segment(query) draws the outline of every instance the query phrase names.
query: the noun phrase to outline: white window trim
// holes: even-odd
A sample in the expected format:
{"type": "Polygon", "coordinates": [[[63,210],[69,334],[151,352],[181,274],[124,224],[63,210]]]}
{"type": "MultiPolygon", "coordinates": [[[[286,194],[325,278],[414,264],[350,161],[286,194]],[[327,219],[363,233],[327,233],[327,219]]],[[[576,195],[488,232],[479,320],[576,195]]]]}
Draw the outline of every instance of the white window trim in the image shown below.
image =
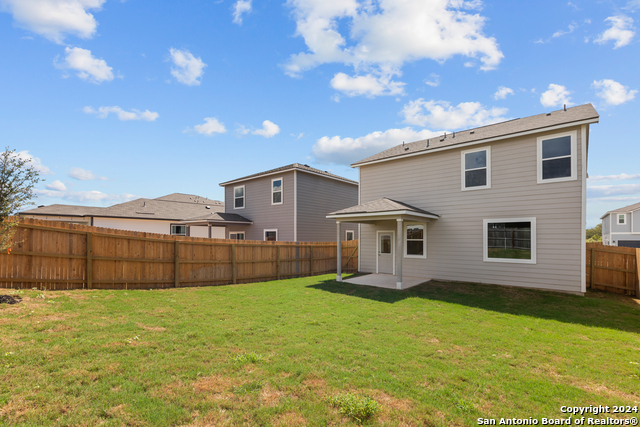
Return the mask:
{"type": "Polygon", "coordinates": [[[233,187],[233,208],[236,209],[245,209],[246,203],[246,192],[245,185],[241,185],[243,186],[239,186],[233,187]],[[242,207],[236,207],[236,202],[235,204],[236,199],[237,199],[235,195],[235,190],[238,188],[242,188],[243,190],[243,195],[242,200],[243,198],[243,203],[242,207]]]}
{"type": "MultiPolygon", "coordinates": [[[[577,180],[577,130],[548,135],[537,138],[537,184],[559,182],[577,180]],[[571,174],[569,177],[565,177],[549,179],[542,179],[543,162],[542,155],[542,142],[546,140],[563,137],[570,136],[571,138],[571,174]]],[[[555,158],[545,159],[546,160],[551,160],[555,158]]]]}
{"type": "Polygon", "coordinates": [[[267,241],[266,237],[266,233],[269,232],[275,232],[276,234],[276,241],[278,241],[278,229],[264,229],[263,232],[263,240],[266,241],[267,241]]]}
{"type": "Polygon", "coordinates": [[[355,240],[355,231],[353,230],[346,230],[345,233],[345,241],[348,241],[348,234],[351,233],[352,235],[352,239],[350,240],[355,240]]]}
{"type": "MultiPolygon", "coordinates": [[[[229,231],[229,238],[232,239],[231,236],[233,234],[237,234],[235,235],[242,234],[244,236],[243,240],[247,239],[246,238],[246,236],[245,231],[229,231]]],[[[236,239],[237,241],[237,238],[236,239]]]]}
{"type": "Polygon", "coordinates": [[[283,188],[284,184],[284,180],[281,176],[280,178],[275,178],[271,180],[271,205],[279,205],[283,204],[284,196],[283,198],[284,193],[283,188]],[[281,194],[281,200],[278,204],[273,202],[273,197],[275,193],[273,189],[273,182],[278,180],[282,181],[281,182],[280,192],[281,194]]]}
{"type": "Polygon", "coordinates": [[[404,226],[404,258],[417,259],[427,259],[427,224],[422,222],[406,222],[404,226]],[[407,227],[413,225],[423,225],[423,255],[407,255],[407,244],[409,240],[407,238],[407,227]]]}
{"type": "Polygon", "coordinates": [[[486,189],[491,189],[491,146],[481,148],[465,150],[461,152],[461,191],[468,191],[486,189]],[[486,151],[486,167],[484,168],[468,169],[473,170],[486,169],[487,174],[486,175],[487,181],[486,185],[482,186],[467,187],[465,186],[466,182],[465,171],[466,173],[465,155],[469,153],[478,152],[481,151],[486,151]]]}
{"type": "Polygon", "coordinates": [[[619,225],[625,225],[627,224],[626,219],[627,214],[625,213],[616,213],[616,224],[619,225]],[[623,222],[621,223],[619,222],[619,218],[621,214],[623,217],[623,222]]]}
{"type": "Polygon", "coordinates": [[[391,254],[393,262],[392,275],[396,275],[396,266],[395,245],[396,247],[395,240],[395,231],[391,230],[377,230],[376,235],[376,274],[379,274],[379,265],[378,263],[380,247],[380,234],[391,234],[392,238],[391,245],[391,254]]]}
{"type": "Polygon", "coordinates": [[[512,218],[490,219],[483,219],[483,262],[515,263],[537,264],[536,259],[537,248],[536,229],[536,217],[530,217],[526,218],[512,218]],[[488,223],[499,223],[502,222],[531,222],[531,260],[522,259],[494,258],[488,258],[488,223]]]}

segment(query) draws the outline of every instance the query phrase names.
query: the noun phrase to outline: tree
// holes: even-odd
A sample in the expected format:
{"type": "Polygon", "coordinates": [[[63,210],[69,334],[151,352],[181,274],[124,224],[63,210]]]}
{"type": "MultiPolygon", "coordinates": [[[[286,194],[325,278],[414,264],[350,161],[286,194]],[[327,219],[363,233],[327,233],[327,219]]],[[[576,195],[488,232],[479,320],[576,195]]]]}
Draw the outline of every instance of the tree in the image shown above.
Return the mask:
{"type": "Polygon", "coordinates": [[[30,164],[29,160],[21,158],[16,154],[15,150],[11,150],[7,147],[4,152],[0,153],[0,251],[9,250],[13,243],[11,240],[18,226],[18,218],[10,216],[17,214],[21,208],[30,204],[32,199],[35,195],[33,188],[40,180],[38,171],[30,164]]]}
{"type": "Polygon", "coordinates": [[[599,223],[599,224],[592,228],[586,230],[586,236],[587,242],[601,242],[602,240],[602,223],[599,223]]]}

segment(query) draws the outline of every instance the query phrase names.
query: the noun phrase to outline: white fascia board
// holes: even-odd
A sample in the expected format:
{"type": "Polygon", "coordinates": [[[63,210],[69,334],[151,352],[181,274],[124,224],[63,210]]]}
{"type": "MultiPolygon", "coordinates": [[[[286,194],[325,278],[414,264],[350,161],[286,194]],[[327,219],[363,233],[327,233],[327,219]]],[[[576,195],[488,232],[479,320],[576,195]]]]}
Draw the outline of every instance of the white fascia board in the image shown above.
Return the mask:
{"type": "Polygon", "coordinates": [[[358,183],[347,179],[346,178],[342,179],[302,169],[296,168],[290,168],[292,169],[281,170],[273,172],[267,174],[263,174],[256,176],[242,178],[226,182],[221,183],[218,185],[223,187],[241,182],[257,179],[278,174],[281,174],[294,171],[298,171],[311,174],[349,184],[354,185],[358,185],[358,183]]]}
{"type": "Polygon", "coordinates": [[[515,133],[496,137],[483,139],[439,148],[436,148],[404,155],[402,154],[396,156],[358,164],[351,164],[352,168],[378,163],[406,158],[421,155],[430,154],[436,152],[481,144],[512,138],[538,133],[571,127],[575,127],[585,124],[599,123],[599,119],[590,119],[581,121],[564,124],[515,133]]]}
{"type": "Polygon", "coordinates": [[[439,217],[435,215],[419,213],[418,212],[403,210],[397,211],[378,212],[368,213],[360,213],[344,214],[326,215],[326,218],[331,219],[336,219],[362,217],[375,217],[405,215],[422,217],[425,218],[438,219],[439,217]]]}

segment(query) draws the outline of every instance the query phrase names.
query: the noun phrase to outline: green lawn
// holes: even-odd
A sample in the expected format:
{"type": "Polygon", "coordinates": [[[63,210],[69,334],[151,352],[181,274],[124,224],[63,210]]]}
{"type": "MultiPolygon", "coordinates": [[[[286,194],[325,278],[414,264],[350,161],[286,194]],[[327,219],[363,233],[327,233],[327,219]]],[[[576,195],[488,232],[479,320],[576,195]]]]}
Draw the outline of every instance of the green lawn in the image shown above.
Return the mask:
{"type": "Polygon", "coordinates": [[[431,283],[406,291],[383,290],[333,282],[331,275],[306,278],[223,287],[141,291],[23,291],[24,302],[14,306],[0,305],[0,425],[147,426],[212,425],[300,426],[357,425],[334,404],[343,396],[372,397],[382,408],[364,424],[398,426],[435,426],[476,425],[476,418],[527,417],[567,418],[560,406],[640,405],[640,304],[631,298],[593,292],[584,297],[477,284],[431,283]]]}
{"type": "Polygon", "coordinates": [[[499,258],[522,259],[531,259],[531,250],[521,249],[515,249],[493,248],[488,248],[488,258],[499,258]]]}

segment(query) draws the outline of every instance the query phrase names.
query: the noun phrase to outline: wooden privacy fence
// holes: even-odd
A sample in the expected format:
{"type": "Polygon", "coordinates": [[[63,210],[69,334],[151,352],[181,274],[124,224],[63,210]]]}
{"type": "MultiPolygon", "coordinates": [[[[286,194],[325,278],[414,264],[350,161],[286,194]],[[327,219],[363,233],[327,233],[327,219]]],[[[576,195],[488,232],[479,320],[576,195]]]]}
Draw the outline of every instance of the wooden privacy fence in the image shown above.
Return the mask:
{"type": "MultiPolygon", "coordinates": [[[[42,220],[22,218],[14,238],[14,244],[10,254],[0,253],[0,287],[59,290],[66,289],[147,289],[217,285],[255,282],[336,272],[337,251],[335,242],[315,242],[311,243],[246,241],[175,236],[110,229],[42,220]]],[[[357,272],[358,258],[358,240],[342,242],[342,272],[357,272]]]]}
{"type": "Polygon", "coordinates": [[[606,246],[601,243],[587,243],[586,277],[587,287],[595,289],[635,296],[640,298],[640,249],[610,246],[606,246]]]}

